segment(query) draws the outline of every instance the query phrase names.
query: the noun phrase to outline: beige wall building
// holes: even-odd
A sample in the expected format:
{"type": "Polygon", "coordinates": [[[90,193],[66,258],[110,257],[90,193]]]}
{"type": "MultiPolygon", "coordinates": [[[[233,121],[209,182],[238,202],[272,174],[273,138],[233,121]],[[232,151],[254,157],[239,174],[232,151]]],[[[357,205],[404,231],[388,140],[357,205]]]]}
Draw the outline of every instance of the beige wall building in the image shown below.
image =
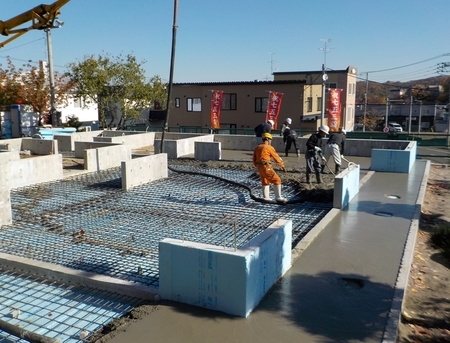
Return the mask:
{"type": "MultiPolygon", "coordinates": [[[[322,75],[321,71],[309,72],[275,72],[273,81],[223,82],[191,83],[174,83],[172,91],[172,102],[169,115],[169,128],[178,127],[187,129],[191,127],[200,127],[206,131],[211,127],[210,115],[212,90],[220,90],[224,92],[220,118],[221,129],[237,129],[236,132],[241,134],[243,130],[251,130],[265,120],[269,94],[270,90],[283,93],[283,97],[279,115],[277,129],[279,129],[286,118],[290,117],[293,121],[292,128],[307,130],[316,130],[321,123],[322,103],[322,75]]],[[[345,119],[345,128],[353,128],[356,80],[356,70],[350,68],[346,70],[328,72],[327,88],[343,88],[342,114],[345,119]]]]}

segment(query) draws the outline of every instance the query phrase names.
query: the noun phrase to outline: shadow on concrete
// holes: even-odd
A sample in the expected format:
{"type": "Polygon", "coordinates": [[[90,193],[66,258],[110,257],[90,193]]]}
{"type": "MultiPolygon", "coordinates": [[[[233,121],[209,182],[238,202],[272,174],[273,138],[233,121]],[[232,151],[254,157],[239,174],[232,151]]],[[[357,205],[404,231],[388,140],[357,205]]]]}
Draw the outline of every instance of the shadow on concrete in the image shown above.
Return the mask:
{"type": "MultiPolygon", "coordinates": [[[[264,327],[265,331],[276,332],[277,341],[292,341],[292,335],[301,330],[307,335],[321,336],[320,342],[345,342],[373,340],[380,342],[384,331],[394,292],[393,288],[385,284],[374,282],[360,275],[344,274],[332,272],[326,272],[316,275],[290,274],[278,282],[248,318],[234,317],[223,313],[187,305],[170,302],[164,302],[163,306],[170,306],[172,310],[184,317],[189,321],[188,317],[204,318],[227,331],[223,326],[230,325],[230,331],[239,322],[239,332],[233,332],[234,340],[239,341],[245,337],[252,337],[255,326],[264,327]]],[[[251,339],[247,342],[257,342],[251,339]]],[[[189,341],[188,334],[185,341],[189,341]]]]}
{"type": "Polygon", "coordinates": [[[410,205],[412,204],[386,202],[368,201],[362,200],[354,203],[350,203],[345,210],[350,211],[359,212],[363,212],[374,215],[378,217],[386,217],[411,219],[415,210],[416,205],[410,205]]]}

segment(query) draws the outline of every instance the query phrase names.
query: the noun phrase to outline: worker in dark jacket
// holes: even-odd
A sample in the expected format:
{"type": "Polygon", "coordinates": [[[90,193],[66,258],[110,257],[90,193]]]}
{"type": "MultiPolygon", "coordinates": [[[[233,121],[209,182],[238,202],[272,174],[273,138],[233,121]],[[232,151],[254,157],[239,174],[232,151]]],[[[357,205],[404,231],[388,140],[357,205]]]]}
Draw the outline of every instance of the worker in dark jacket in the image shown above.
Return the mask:
{"type": "Polygon", "coordinates": [[[321,170],[322,170],[319,158],[321,159],[323,158],[322,145],[322,139],[325,135],[329,133],[329,127],[326,125],[321,125],[317,133],[311,135],[306,144],[306,151],[305,155],[306,161],[306,182],[310,184],[310,174],[314,171],[316,175],[317,183],[322,183],[321,170]]]}
{"type": "Polygon", "coordinates": [[[341,156],[343,157],[345,147],[346,137],[346,131],[341,128],[340,132],[335,132],[331,133],[328,139],[324,155],[324,159],[322,165],[322,173],[324,173],[325,166],[329,158],[332,154],[335,164],[335,174],[338,174],[340,172],[341,162],[341,156]]]}
{"type": "Polygon", "coordinates": [[[297,149],[297,143],[296,141],[297,137],[297,133],[292,129],[288,126],[286,126],[283,132],[283,139],[285,146],[285,156],[287,157],[292,145],[294,146],[297,156],[298,158],[300,155],[300,151],[298,147],[297,149]]]}
{"type": "Polygon", "coordinates": [[[273,120],[269,120],[266,122],[262,123],[255,127],[254,131],[255,131],[256,138],[257,142],[258,145],[262,143],[262,135],[265,133],[271,133],[271,131],[274,126],[274,122],[273,120]]]}

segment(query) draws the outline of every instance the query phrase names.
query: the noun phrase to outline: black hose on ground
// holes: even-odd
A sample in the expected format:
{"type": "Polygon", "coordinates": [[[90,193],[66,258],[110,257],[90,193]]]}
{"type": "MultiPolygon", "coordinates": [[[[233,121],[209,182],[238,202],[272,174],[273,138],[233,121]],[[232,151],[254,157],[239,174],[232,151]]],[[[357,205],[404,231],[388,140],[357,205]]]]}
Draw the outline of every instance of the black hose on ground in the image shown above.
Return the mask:
{"type": "Polygon", "coordinates": [[[205,173],[199,172],[180,170],[178,170],[172,167],[168,166],[168,169],[172,171],[177,173],[181,173],[193,175],[199,175],[214,178],[222,181],[228,183],[232,184],[239,187],[244,188],[248,191],[252,200],[263,203],[280,205],[300,203],[304,202],[306,200],[301,199],[289,200],[285,202],[278,202],[274,200],[267,200],[263,198],[256,197],[253,193],[252,188],[248,186],[235,181],[230,180],[217,176],[205,173]]]}

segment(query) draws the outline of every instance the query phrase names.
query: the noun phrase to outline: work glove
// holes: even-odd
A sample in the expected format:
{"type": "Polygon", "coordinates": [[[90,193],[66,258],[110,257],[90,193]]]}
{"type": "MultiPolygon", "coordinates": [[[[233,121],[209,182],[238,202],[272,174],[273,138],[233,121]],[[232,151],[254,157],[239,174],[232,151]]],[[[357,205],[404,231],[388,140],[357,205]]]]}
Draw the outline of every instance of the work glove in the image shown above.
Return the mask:
{"type": "Polygon", "coordinates": [[[341,159],[344,159],[344,155],[341,155],[341,159]]]}
{"type": "Polygon", "coordinates": [[[321,152],[322,151],[321,148],[320,148],[316,146],[314,148],[316,152],[321,152]]]}

